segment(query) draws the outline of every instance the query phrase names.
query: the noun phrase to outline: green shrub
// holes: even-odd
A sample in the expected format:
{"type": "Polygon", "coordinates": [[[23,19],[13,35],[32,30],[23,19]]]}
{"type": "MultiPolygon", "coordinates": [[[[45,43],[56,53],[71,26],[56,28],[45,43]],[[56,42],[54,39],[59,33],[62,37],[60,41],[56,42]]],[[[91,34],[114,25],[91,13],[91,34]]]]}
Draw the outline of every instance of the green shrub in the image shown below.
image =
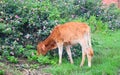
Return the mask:
{"type": "Polygon", "coordinates": [[[18,59],[13,56],[7,56],[7,60],[12,63],[17,63],[18,61],[18,59]]]}
{"type": "Polygon", "coordinates": [[[29,58],[27,59],[31,61],[33,60],[36,61],[37,59],[38,58],[35,50],[27,50],[26,52],[25,50],[24,57],[25,57],[29,58]]]}
{"type": "Polygon", "coordinates": [[[51,59],[47,56],[39,56],[37,60],[40,64],[54,64],[55,66],[56,62],[53,60],[49,60],[51,59]]]}

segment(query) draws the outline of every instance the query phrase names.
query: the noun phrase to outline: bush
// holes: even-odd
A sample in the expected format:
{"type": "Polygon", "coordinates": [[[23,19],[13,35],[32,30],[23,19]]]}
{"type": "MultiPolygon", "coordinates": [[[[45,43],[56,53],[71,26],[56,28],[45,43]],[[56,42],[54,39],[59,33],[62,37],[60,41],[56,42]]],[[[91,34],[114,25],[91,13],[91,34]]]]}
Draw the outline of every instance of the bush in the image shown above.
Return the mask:
{"type": "Polygon", "coordinates": [[[18,61],[18,59],[13,56],[7,56],[7,60],[12,63],[17,63],[18,61]]]}
{"type": "Polygon", "coordinates": [[[72,21],[78,21],[76,22],[80,21],[78,22],[84,22],[88,24],[91,28],[91,31],[94,32],[101,32],[99,31],[104,32],[108,31],[108,26],[107,22],[103,23],[102,20],[98,19],[100,20],[97,20],[97,17],[93,15],[92,17],[91,15],[89,19],[83,18],[78,18],[72,21]]]}

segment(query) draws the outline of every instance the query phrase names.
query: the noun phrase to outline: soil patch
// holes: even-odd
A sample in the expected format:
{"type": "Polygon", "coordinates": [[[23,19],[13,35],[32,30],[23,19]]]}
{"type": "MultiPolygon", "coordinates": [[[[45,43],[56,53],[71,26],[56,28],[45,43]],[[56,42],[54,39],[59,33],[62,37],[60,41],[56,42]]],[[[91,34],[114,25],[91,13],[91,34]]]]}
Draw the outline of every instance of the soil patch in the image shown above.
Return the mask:
{"type": "Polygon", "coordinates": [[[5,73],[5,75],[17,75],[15,74],[20,75],[53,75],[49,73],[46,73],[42,70],[44,70],[49,67],[51,66],[47,65],[40,65],[39,63],[27,61],[26,59],[19,59],[17,64],[14,64],[7,61],[6,60],[2,61],[1,60],[0,66],[0,70],[3,70],[5,73]]]}

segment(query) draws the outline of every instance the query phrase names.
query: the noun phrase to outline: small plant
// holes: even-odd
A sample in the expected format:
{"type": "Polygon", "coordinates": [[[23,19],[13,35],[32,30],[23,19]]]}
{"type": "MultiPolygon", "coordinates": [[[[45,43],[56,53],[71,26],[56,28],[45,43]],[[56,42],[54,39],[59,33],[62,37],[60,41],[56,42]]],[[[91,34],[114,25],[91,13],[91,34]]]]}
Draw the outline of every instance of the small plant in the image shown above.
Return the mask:
{"type": "Polygon", "coordinates": [[[37,57],[36,50],[29,49],[27,50],[23,53],[25,58],[26,56],[28,60],[31,61],[36,61],[37,59],[37,57]]]}
{"type": "Polygon", "coordinates": [[[34,49],[34,46],[30,45],[27,45],[26,48],[29,49],[34,49]]]}
{"type": "Polygon", "coordinates": [[[37,61],[38,57],[37,55],[33,55],[31,56],[27,56],[28,60],[31,61],[37,61]]]}
{"type": "Polygon", "coordinates": [[[12,63],[17,63],[18,61],[18,59],[13,56],[7,56],[7,60],[12,63]]]}
{"type": "Polygon", "coordinates": [[[49,62],[50,61],[48,56],[44,56],[40,55],[42,56],[38,57],[37,61],[42,64],[48,64],[49,62]]]}
{"type": "Polygon", "coordinates": [[[16,53],[18,56],[23,54],[25,50],[25,48],[21,45],[16,46],[18,47],[18,51],[16,51],[16,53]]]}
{"type": "Polygon", "coordinates": [[[42,56],[42,55],[38,57],[37,61],[41,64],[56,64],[56,62],[52,60],[49,60],[51,59],[47,56],[42,56]]]}
{"type": "Polygon", "coordinates": [[[39,68],[39,64],[32,64],[31,63],[30,68],[35,69],[39,68]]]}
{"type": "Polygon", "coordinates": [[[4,70],[0,70],[0,75],[5,75],[5,71],[4,70]]]}

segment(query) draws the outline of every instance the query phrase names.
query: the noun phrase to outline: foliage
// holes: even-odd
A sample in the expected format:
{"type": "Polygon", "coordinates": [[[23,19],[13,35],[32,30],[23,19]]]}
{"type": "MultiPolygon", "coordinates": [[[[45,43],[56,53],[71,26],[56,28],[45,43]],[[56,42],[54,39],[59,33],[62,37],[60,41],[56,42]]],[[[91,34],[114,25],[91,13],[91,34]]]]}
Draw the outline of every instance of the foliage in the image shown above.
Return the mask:
{"type": "Polygon", "coordinates": [[[12,63],[17,63],[18,61],[18,59],[13,56],[7,56],[7,60],[12,63]]]}
{"type": "Polygon", "coordinates": [[[102,14],[99,15],[101,19],[103,22],[107,22],[108,23],[108,27],[113,30],[118,29],[120,28],[120,20],[119,22],[120,18],[120,9],[115,9],[117,8],[113,5],[111,5],[110,8],[104,9],[102,14]]]}
{"type": "Polygon", "coordinates": [[[37,60],[40,64],[51,64],[55,65],[57,63],[53,60],[50,60],[48,56],[39,56],[37,60]]]}
{"type": "Polygon", "coordinates": [[[0,75],[4,75],[5,74],[4,70],[0,70],[0,75]]]}
{"type": "Polygon", "coordinates": [[[91,18],[90,17],[94,15],[96,18],[96,20],[100,20],[104,23],[105,23],[109,24],[107,26],[111,29],[113,30],[118,29],[120,28],[120,20],[119,22],[120,18],[120,9],[118,8],[116,8],[116,6],[114,4],[107,8],[105,8],[100,2],[102,1],[100,0],[95,1],[97,0],[90,1],[92,0],[86,0],[88,1],[84,0],[77,0],[75,4],[76,4],[77,8],[78,9],[80,9],[76,11],[75,16],[85,17],[87,19],[91,18]]]}
{"type": "Polygon", "coordinates": [[[72,21],[76,21],[74,22],[78,21],[76,22],[80,21],[78,22],[84,22],[88,24],[89,25],[90,25],[92,33],[95,32],[104,32],[108,31],[108,25],[105,21],[105,23],[101,22],[103,21],[99,19],[98,21],[97,18],[97,17],[93,15],[92,17],[91,15],[89,19],[83,18],[78,18],[72,21]]]}

